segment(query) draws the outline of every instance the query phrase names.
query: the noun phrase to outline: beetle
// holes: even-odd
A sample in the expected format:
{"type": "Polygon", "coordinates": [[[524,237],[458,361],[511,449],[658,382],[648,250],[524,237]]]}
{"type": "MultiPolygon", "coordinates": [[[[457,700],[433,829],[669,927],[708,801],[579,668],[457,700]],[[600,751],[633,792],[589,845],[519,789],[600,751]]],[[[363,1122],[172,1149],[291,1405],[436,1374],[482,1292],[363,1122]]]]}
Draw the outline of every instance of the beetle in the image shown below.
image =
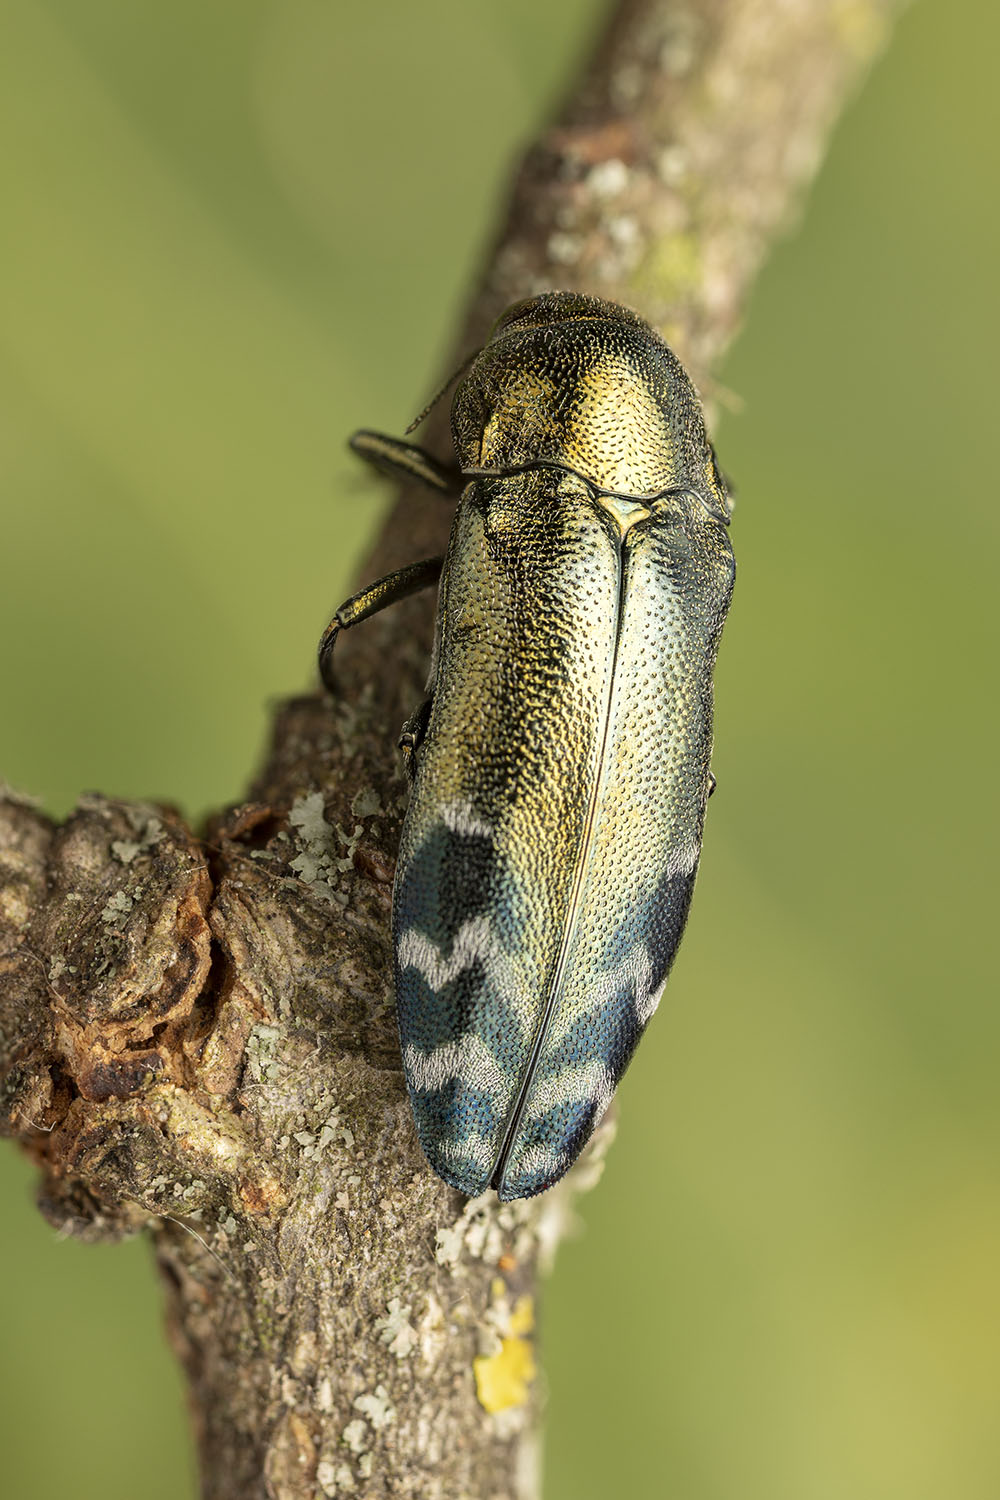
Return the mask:
{"type": "Polygon", "coordinates": [[[429,1163],[445,1181],[469,1196],[493,1187],[503,1201],[536,1195],[562,1177],[596,1127],[661,996],[685,923],[699,858],[706,801],[711,790],[712,672],[733,584],[734,560],[727,532],[731,507],[692,382],[668,346],[638,315],[621,306],[574,293],[550,292],[513,305],[460,375],[451,409],[455,470],[411,444],[370,432],[356,433],[351,446],[376,465],[460,496],[446,556],[416,563],[354,595],[337,612],[320,643],[320,673],[330,689],[336,635],[400,597],[440,580],[436,633],[425,702],[404,726],[401,744],[412,778],[392,894],[395,985],[403,1060],[417,1132],[429,1163]]]}

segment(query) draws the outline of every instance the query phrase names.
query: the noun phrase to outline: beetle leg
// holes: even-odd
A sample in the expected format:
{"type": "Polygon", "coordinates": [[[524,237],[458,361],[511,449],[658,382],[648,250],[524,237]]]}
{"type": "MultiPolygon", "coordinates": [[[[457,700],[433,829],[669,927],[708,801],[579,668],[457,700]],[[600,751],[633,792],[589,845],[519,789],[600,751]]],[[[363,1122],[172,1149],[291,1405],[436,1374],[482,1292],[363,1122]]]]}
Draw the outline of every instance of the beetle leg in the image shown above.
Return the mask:
{"type": "Polygon", "coordinates": [[[708,777],[708,788],[707,797],[710,798],[716,789],[717,785],[717,780],[713,773],[709,770],[708,777]]]}
{"type": "Polygon", "coordinates": [[[416,480],[450,498],[457,497],[464,483],[461,473],[444,465],[420,447],[389,436],[362,429],[351,437],[349,445],[353,451],[382,472],[400,480],[416,480]]]}
{"type": "Polygon", "coordinates": [[[408,780],[412,782],[416,771],[415,757],[425,737],[433,700],[429,695],[421,703],[414,712],[404,723],[401,729],[398,746],[403,755],[404,765],[408,780]]]}
{"type": "Polygon", "coordinates": [[[432,557],[410,565],[378,580],[350,598],[339,607],[323,634],[318,649],[319,672],[324,685],[332,694],[336,690],[332,667],[333,650],[338,634],[405,597],[437,582],[443,563],[443,557],[432,557]]]}

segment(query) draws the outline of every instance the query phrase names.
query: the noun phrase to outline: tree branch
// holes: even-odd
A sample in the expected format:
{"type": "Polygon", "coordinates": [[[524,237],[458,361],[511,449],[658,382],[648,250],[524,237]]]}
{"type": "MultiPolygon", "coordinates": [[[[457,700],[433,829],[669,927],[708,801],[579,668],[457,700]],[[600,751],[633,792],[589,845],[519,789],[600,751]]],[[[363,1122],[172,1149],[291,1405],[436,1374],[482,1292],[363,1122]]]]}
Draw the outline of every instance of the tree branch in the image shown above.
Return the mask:
{"type": "MultiPolygon", "coordinates": [[[[405,794],[393,751],[394,730],[417,698],[425,671],[433,607],[412,599],[343,643],[341,698],[301,697],[278,710],[270,755],[245,804],[216,816],[199,840],[172,809],[89,796],[60,827],[11,791],[0,802],[0,1073],[4,1124],[42,1168],[41,1209],[55,1226],[91,1240],[150,1230],[169,1293],[171,1335],[190,1378],[206,1498],[286,1500],[340,1494],[495,1497],[532,1494],[535,1411],[531,1330],[536,1274],[559,1240],[574,1193],[596,1179],[612,1127],[604,1126],[570,1177],[541,1199],[501,1207],[492,1194],[468,1204],[427,1170],[410,1123],[388,986],[390,885],[405,794]]],[[[507,218],[455,349],[456,364],[509,301],[557,285],[632,304],[659,328],[704,383],[734,333],[755,269],[817,163],[836,110],[885,37],[894,0],[625,0],[561,117],[524,158],[507,218]]],[[[366,578],[443,548],[451,513],[436,500],[406,492],[373,552],[366,578]]],[[[431,418],[431,439],[445,453],[445,404],[431,418]]]]}

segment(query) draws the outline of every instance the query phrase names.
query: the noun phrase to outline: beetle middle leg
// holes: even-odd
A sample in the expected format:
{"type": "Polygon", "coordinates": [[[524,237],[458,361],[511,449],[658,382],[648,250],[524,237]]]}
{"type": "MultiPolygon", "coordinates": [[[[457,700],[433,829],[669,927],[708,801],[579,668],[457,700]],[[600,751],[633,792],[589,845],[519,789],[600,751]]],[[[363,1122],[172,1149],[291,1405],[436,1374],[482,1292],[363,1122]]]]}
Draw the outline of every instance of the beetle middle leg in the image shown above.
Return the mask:
{"type": "Polygon", "coordinates": [[[402,753],[407,777],[412,782],[416,768],[415,757],[425,737],[433,701],[429,694],[420,704],[411,716],[403,723],[398,742],[398,747],[402,753]]]}
{"type": "Polygon", "coordinates": [[[438,581],[443,564],[443,558],[439,556],[422,560],[378,580],[344,602],[338,609],[322,635],[318,650],[319,671],[324,686],[333,694],[336,690],[332,662],[334,646],[339,633],[370,617],[384,608],[438,581]]]}

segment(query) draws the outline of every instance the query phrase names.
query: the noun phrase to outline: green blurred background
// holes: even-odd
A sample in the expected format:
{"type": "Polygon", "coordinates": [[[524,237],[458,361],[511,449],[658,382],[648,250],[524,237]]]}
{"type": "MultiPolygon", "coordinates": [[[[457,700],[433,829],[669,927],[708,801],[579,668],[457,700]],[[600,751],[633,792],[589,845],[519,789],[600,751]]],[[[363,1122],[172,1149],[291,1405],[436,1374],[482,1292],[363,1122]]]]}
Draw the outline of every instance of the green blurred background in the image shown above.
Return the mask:
{"type": "MultiPolygon", "coordinates": [[[[840,127],[800,231],[772,256],[723,379],[746,403],[723,421],[718,446],[740,489],[733,533],[741,572],[719,670],[715,796],[697,901],[670,995],[622,1090],[619,1141],[546,1296],[547,1500],[659,1496],[691,1500],[996,1500],[1000,1492],[1000,1205],[993,916],[996,757],[995,404],[999,9],[990,0],[921,0],[840,127]]],[[[344,455],[343,437],[361,423],[399,431],[433,386],[513,152],[551,107],[602,10],[596,0],[340,5],[327,0],[3,0],[0,60],[0,446],[3,676],[0,769],[61,813],[83,788],[177,799],[193,812],[237,796],[262,742],[268,702],[309,682],[317,633],[359,563],[383,502],[344,455]]],[[[0,1251],[0,1488],[14,1500],[182,1500],[195,1490],[180,1382],[161,1337],[159,1297],[145,1245],[91,1248],[57,1240],[31,1207],[32,1173],[5,1148],[0,1251]]]]}

